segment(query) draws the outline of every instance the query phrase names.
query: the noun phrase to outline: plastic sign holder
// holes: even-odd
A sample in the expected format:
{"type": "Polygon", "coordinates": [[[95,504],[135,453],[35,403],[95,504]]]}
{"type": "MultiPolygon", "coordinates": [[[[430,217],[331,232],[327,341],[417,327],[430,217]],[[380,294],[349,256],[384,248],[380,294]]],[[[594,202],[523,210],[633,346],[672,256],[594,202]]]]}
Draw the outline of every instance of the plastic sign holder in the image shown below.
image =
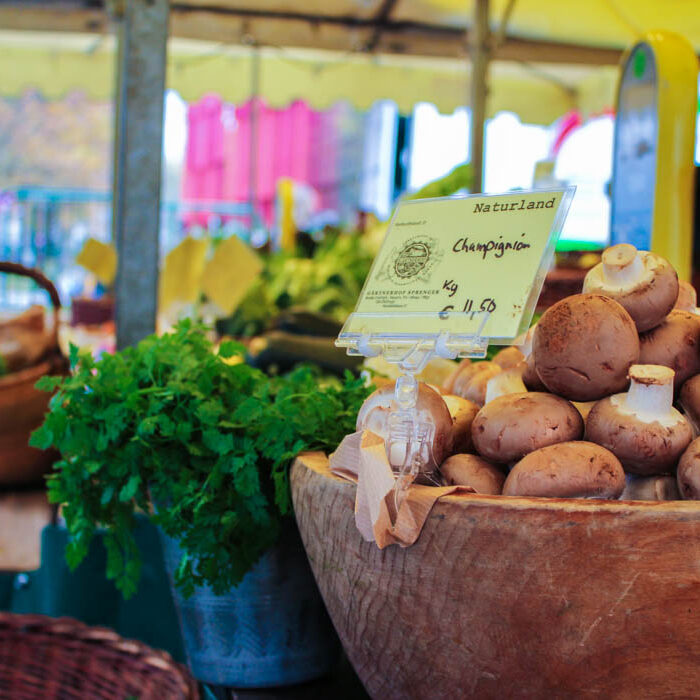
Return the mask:
{"type": "Polygon", "coordinates": [[[389,461],[397,475],[395,492],[398,506],[403,493],[429,460],[435,427],[430,418],[417,411],[418,385],[416,377],[432,358],[484,357],[489,343],[507,344],[528,328],[575,190],[570,188],[406,201],[398,204],[381,247],[362,290],[355,312],[349,316],[335,344],[353,355],[380,357],[399,368],[401,375],[396,382],[394,399],[397,407],[389,416],[386,441],[389,461]]]}

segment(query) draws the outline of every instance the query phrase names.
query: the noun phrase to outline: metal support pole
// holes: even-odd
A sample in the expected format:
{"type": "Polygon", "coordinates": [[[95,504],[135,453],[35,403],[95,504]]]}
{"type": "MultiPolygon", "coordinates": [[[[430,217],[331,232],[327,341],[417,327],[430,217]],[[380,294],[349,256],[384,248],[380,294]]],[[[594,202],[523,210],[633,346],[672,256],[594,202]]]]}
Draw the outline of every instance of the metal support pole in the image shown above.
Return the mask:
{"type": "Polygon", "coordinates": [[[474,177],[473,192],[482,192],[483,185],[484,128],[485,124],[488,64],[490,57],[490,33],[488,20],[489,16],[489,0],[476,0],[475,4],[473,25],[470,34],[470,48],[472,64],[470,92],[471,118],[470,153],[474,177]]]}
{"type": "Polygon", "coordinates": [[[157,302],[161,169],[164,97],[169,6],[168,0],[129,0],[115,3],[118,40],[116,104],[113,187],[112,236],[118,250],[118,266],[115,287],[117,347],[122,348],[134,344],[155,330],[157,302]]]}

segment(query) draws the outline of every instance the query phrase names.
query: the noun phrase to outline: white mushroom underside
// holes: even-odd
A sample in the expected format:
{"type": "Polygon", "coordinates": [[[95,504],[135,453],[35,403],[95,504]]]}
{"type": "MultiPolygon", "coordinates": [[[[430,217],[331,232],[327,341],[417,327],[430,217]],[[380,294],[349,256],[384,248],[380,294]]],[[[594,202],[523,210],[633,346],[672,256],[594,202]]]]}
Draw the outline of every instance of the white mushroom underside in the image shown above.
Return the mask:
{"type": "MultiPolygon", "coordinates": [[[[617,412],[623,415],[636,417],[639,422],[650,424],[655,422],[666,428],[670,428],[684,422],[686,420],[681,413],[672,406],[666,410],[659,411],[658,407],[659,403],[655,403],[649,398],[630,404],[629,399],[629,394],[625,393],[620,393],[610,397],[610,402],[617,412]]],[[[643,387],[646,389],[664,389],[664,387],[643,387]]]]}
{"type": "Polygon", "coordinates": [[[606,268],[603,264],[596,266],[589,271],[586,277],[584,291],[595,289],[603,289],[613,292],[621,292],[637,286],[648,283],[652,279],[659,264],[658,260],[644,252],[638,252],[633,263],[621,269],[611,270],[610,266],[606,268]]]}

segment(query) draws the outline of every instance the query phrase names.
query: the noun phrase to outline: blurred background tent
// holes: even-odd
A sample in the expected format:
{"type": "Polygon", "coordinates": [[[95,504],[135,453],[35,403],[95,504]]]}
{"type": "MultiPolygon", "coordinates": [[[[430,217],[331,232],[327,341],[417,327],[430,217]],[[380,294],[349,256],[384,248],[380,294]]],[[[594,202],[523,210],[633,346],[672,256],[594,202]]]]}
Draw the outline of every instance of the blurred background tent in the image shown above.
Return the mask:
{"type": "MultiPolygon", "coordinates": [[[[192,225],[211,229],[225,223],[241,234],[256,226],[263,234],[276,226],[277,181],[286,176],[315,190],[320,213],[332,213],[316,222],[347,225],[359,209],[386,216],[396,195],[421,186],[482,151],[468,141],[482,131],[473,109],[486,56],[489,60],[483,117],[491,120],[487,126],[483,190],[492,191],[533,185],[536,162],[549,160],[551,177],[579,183],[578,211],[571,211],[568,238],[603,243],[607,234],[607,203],[604,188],[609,172],[614,96],[620,56],[641,32],[655,27],[680,32],[700,47],[700,27],[694,3],[685,1],[576,0],[555,4],[541,0],[319,0],[293,4],[280,0],[188,0],[170,3],[166,86],[165,199],[161,216],[161,255],[171,248],[192,225]],[[178,155],[180,171],[168,165],[177,139],[188,142],[178,155]],[[167,130],[179,109],[179,134],[167,130]],[[295,133],[294,148],[289,149],[288,133],[295,133]]],[[[27,105],[73,99],[73,113],[88,115],[96,103],[114,104],[116,45],[110,15],[124,5],[93,0],[65,0],[59,4],[37,0],[30,3],[3,3],[0,7],[0,67],[5,77],[0,88],[4,104],[26,102],[14,116],[14,128],[2,132],[15,134],[25,121],[27,105]]],[[[45,185],[61,182],[52,171],[23,183],[24,171],[0,167],[0,187],[23,212],[0,211],[0,226],[15,226],[5,240],[27,249],[25,231],[44,227],[38,243],[54,241],[70,228],[75,246],[88,232],[109,235],[109,112],[104,110],[102,123],[81,129],[99,146],[82,150],[103,155],[103,167],[64,166],[83,177],[65,186],[87,188],[89,203],[72,201],[70,193],[51,194],[45,185]],[[76,229],[66,211],[78,206],[92,209],[76,229]]],[[[43,264],[41,251],[30,263],[43,264]]]]}

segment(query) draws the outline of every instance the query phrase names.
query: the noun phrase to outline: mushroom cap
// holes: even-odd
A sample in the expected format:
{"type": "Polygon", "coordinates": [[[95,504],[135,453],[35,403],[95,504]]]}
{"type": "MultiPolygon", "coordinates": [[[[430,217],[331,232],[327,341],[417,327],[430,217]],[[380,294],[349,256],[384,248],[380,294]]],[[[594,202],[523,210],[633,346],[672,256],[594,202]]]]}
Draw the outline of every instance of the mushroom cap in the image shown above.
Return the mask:
{"type": "Polygon", "coordinates": [[[479,406],[473,402],[455,395],[443,395],[442,397],[447,406],[453,421],[452,440],[452,452],[457,453],[464,453],[469,452],[473,449],[473,445],[471,433],[471,427],[474,419],[479,410],[479,406]]]}
{"type": "Polygon", "coordinates": [[[700,437],[691,442],[683,454],[678,464],[677,477],[677,482],[682,498],[688,500],[700,500],[700,437]]]}
{"type": "Polygon", "coordinates": [[[700,374],[697,374],[685,381],[681,388],[679,396],[679,402],[686,416],[697,431],[700,426],[700,374]]]}
{"type": "Polygon", "coordinates": [[[586,421],[585,439],[601,445],[615,454],[629,473],[645,476],[672,472],[682,454],[692,439],[692,428],[683,415],[672,406],[667,415],[657,420],[645,421],[625,408],[627,394],[623,393],[608,397],[597,402],[591,410],[586,421]]]}
{"type": "Polygon", "coordinates": [[[658,501],[681,500],[681,496],[678,487],[676,477],[671,475],[639,476],[627,475],[625,488],[619,500],[658,501]]]}
{"type": "Polygon", "coordinates": [[[571,400],[586,401],[598,399],[626,388],[628,384],[627,374],[629,367],[639,360],[639,340],[635,324],[625,309],[614,300],[604,296],[592,294],[578,294],[563,299],[551,306],[539,320],[534,336],[533,349],[537,374],[548,390],[571,400]]]}
{"type": "Polygon", "coordinates": [[[687,311],[672,310],[661,324],[639,336],[640,342],[639,364],[654,364],[669,367],[675,371],[674,386],[677,390],[690,376],[700,373],[700,317],[687,311]]]}
{"type": "Polygon", "coordinates": [[[452,393],[477,403],[481,407],[484,403],[488,380],[502,372],[502,368],[493,362],[485,361],[473,363],[465,368],[456,376],[454,383],[452,393]]]}
{"type": "Polygon", "coordinates": [[[456,485],[471,488],[476,494],[500,494],[505,480],[505,474],[494,464],[476,455],[470,454],[455,454],[447,459],[439,468],[445,484],[449,486],[456,485]]]}
{"type": "Polygon", "coordinates": [[[520,349],[514,346],[510,346],[501,350],[493,356],[492,361],[503,369],[505,370],[513,368],[517,366],[525,360],[525,356],[520,349]]]}
{"type": "MultiPolygon", "coordinates": [[[[422,382],[418,382],[418,388],[417,409],[419,422],[431,420],[434,425],[434,432],[431,453],[431,458],[424,468],[426,472],[433,471],[452,452],[453,421],[447,406],[441,395],[422,382]]],[[[389,436],[389,427],[388,423],[389,415],[399,408],[394,398],[394,383],[376,390],[365,400],[358,413],[356,426],[358,431],[369,430],[378,435],[386,441],[389,436]]]]}
{"type": "Polygon", "coordinates": [[[658,325],[673,307],[678,297],[679,285],[677,273],[669,262],[657,254],[647,251],[638,251],[632,246],[621,244],[609,248],[603,253],[602,262],[590,269],[586,275],[583,285],[583,293],[594,293],[608,296],[622,305],[633,319],[639,332],[646,331],[658,325]],[[617,284],[605,278],[604,264],[629,264],[626,256],[630,255],[639,257],[643,267],[643,274],[636,282],[624,284],[617,284]]]}
{"type": "Polygon", "coordinates": [[[566,400],[552,394],[537,392],[503,395],[488,403],[479,411],[472,425],[472,438],[477,451],[486,458],[501,463],[512,462],[537,449],[551,444],[579,439],[583,433],[583,420],[575,407],[566,400]]]}
{"type": "Polygon", "coordinates": [[[694,314],[697,307],[697,291],[691,283],[681,280],[679,283],[679,291],[678,296],[674,305],[674,309],[688,311],[694,314]]]}
{"type": "Polygon", "coordinates": [[[455,363],[455,367],[442,384],[442,389],[445,394],[453,394],[454,382],[461,371],[472,364],[470,358],[464,358],[459,363],[455,363]]]}
{"type": "Polygon", "coordinates": [[[547,389],[537,373],[535,363],[534,353],[527,356],[525,369],[524,370],[522,376],[523,381],[529,391],[546,391],[547,389]]]}
{"type": "Polygon", "coordinates": [[[547,446],[532,452],[519,461],[510,472],[504,484],[503,495],[560,498],[588,498],[615,499],[622,493],[625,486],[625,475],[621,464],[614,454],[598,445],[584,441],[571,441],[547,446]]]}

